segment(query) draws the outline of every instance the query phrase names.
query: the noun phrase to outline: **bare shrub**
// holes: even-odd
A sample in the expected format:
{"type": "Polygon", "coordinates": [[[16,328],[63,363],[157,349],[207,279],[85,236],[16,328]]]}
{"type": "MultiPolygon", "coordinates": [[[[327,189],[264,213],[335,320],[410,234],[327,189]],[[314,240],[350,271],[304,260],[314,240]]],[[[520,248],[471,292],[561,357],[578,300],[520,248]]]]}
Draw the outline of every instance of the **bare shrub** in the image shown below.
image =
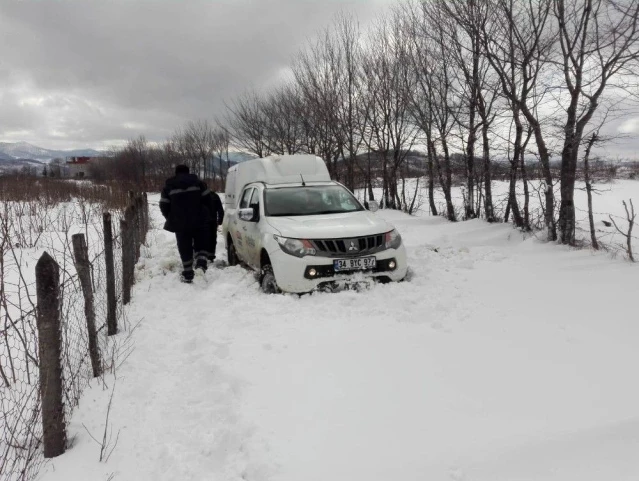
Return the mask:
{"type": "Polygon", "coordinates": [[[634,262],[635,260],[633,256],[632,245],[632,232],[636,216],[632,199],[629,200],[630,208],[629,210],[626,201],[622,202],[625,210],[627,219],[628,225],[627,231],[622,230],[618,225],[612,216],[609,217],[616,230],[622,235],[626,238],[626,252],[630,260],[634,262]]]}

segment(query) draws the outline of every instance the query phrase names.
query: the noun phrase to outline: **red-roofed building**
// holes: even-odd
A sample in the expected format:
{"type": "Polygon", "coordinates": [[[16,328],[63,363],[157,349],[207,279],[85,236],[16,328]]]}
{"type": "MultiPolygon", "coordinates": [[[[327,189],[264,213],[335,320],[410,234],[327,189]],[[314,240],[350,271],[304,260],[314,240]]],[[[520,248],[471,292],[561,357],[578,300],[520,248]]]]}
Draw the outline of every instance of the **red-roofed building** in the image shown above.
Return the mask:
{"type": "Polygon", "coordinates": [[[65,165],[66,176],[73,178],[85,178],[89,176],[89,172],[88,170],[90,163],[90,157],[67,157],[65,165]]]}

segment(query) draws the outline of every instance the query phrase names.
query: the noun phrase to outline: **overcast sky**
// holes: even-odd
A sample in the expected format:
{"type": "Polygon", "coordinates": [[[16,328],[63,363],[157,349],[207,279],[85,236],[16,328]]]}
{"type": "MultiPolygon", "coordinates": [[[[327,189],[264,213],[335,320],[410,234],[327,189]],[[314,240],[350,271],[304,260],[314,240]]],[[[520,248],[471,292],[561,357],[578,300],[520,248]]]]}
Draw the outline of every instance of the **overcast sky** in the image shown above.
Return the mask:
{"type": "Polygon", "coordinates": [[[341,10],[354,12],[364,27],[392,0],[126,0],[105,1],[0,0],[0,141],[10,142],[25,141],[47,148],[58,149],[89,147],[105,148],[142,134],[150,141],[163,141],[189,120],[212,119],[224,112],[224,104],[251,86],[259,87],[275,81],[290,64],[293,55],[341,10]]]}
{"type": "MultiPolygon", "coordinates": [[[[190,120],[205,119],[213,120],[225,112],[224,104],[251,87],[263,87],[275,83],[291,64],[291,59],[319,30],[329,26],[340,10],[355,13],[363,29],[396,0],[122,0],[100,1],[78,0],[0,0],[0,142],[26,141],[49,149],[92,148],[102,149],[121,144],[141,134],[151,141],[164,141],[190,120]]],[[[639,158],[639,118],[639,114],[611,121],[605,130],[614,136],[622,132],[630,137],[605,145],[606,155],[639,158]]]]}

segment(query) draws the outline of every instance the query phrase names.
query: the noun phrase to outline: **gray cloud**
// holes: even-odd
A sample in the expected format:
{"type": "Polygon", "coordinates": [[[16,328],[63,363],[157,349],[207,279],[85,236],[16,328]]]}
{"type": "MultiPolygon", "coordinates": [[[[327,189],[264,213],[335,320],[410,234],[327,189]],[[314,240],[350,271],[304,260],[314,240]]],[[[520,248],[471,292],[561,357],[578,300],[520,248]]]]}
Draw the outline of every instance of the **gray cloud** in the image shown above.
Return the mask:
{"type": "Polygon", "coordinates": [[[354,12],[365,25],[392,0],[191,0],[86,2],[82,1],[48,2],[0,0],[0,141],[26,140],[48,148],[101,147],[143,134],[150,140],[163,140],[186,121],[199,118],[213,118],[224,112],[223,104],[249,87],[263,85],[273,80],[290,62],[292,56],[320,29],[328,26],[339,10],[354,12]]]}
{"type": "MultiPolygon", "coordinates": [[[[88,147],[106,148],[142,134],[152,141],[162,141],[189,120],[212,119],[224,113],[224,104],[248,88],[272,84],[291,62],[292,57],[341,10],[355,13],[364,27],[383,9],[398,0],[119,0],[96,2],[69,0],[63,2],[26,0],[22,1],[0,0],[0,141],[27,141],[52,149],[88,147]]],[[[604,133],[619,137],[594,152],[636,158],[639,154],[639,117],[628,116],[608,122],[604,133]]]]}

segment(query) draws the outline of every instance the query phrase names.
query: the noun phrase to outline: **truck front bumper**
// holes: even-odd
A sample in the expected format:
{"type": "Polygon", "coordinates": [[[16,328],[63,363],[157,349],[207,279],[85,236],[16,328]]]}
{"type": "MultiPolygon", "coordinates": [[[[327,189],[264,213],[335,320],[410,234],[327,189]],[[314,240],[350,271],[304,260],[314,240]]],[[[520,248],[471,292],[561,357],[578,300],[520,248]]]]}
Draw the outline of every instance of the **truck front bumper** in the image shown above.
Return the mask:
{"type": "Polygon", "coordinates": [[[397,249],[389,249],[373,254],[376,259],[376,267],[368,270],[357,270],[345,272],[335,272],[333,258],[316,256],[295,257],[284,252],[279,248],[270,254],[271,263],[278,286],[282,291],[292,293],[303,293],[310,292],[325,284],[346,283],[368,279],[384,281],[400,281],[404,279],[407,273],[407,265],[405,249],[403,244],[397,249]]]}

